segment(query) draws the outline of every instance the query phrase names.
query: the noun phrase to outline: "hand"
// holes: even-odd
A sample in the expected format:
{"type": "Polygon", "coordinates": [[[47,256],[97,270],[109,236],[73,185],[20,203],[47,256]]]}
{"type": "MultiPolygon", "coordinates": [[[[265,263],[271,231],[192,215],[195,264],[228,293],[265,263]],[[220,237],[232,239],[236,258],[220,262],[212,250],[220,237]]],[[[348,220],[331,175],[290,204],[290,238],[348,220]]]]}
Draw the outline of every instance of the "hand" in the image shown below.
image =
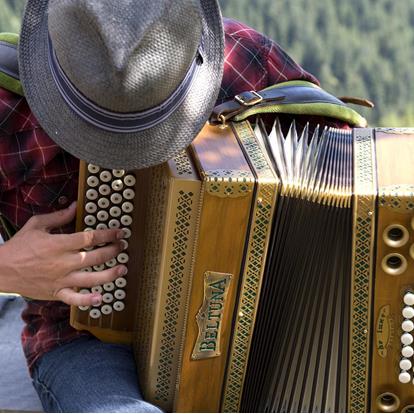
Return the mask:
{"type": "Polygon", "coordinates": [[[123,249],[120,240],[123,236],[123,231],[118,229],[89,231],[70,234],[50,234],[49,231],[69,223],[74,219],[76,212],[76,203],[73,203],[69,208],[48,214],[33,216],[16,235],[0,247],[0,291],[18,294],[35,299],[44,300],[60,300],[70,305],[83,306],[98,305],[102,300],[102,295],[93,293],[82,294],[75,291],[73,287],[91,287],[104,284],[126,274],[126,266],[120,265],[102,271],[90,272],[81,271],[82,268],[101,264],[115,257],[123,249]],[[107,242],[105,246],[89,251],[81,250],[102,244],[107,242]]]}

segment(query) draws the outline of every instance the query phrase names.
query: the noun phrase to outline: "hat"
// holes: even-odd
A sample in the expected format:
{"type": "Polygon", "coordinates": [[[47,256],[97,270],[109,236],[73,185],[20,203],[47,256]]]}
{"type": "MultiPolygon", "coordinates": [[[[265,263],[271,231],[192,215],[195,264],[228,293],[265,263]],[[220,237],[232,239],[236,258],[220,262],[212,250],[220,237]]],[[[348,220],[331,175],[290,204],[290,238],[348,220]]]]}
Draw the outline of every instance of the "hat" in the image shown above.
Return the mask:
{"type": "Polygon", "coordinates": [[[26,97],[32,111],[48,135],[61,147],[78,158],[108,168],[138,169],[158,164],[172,158],[192,142],[211,113],[219,92],[222,76],[224,56],[224,40],[221,13],[216,0],[28,0],[24,14],[19,47],[19,71],[26,97]]]}

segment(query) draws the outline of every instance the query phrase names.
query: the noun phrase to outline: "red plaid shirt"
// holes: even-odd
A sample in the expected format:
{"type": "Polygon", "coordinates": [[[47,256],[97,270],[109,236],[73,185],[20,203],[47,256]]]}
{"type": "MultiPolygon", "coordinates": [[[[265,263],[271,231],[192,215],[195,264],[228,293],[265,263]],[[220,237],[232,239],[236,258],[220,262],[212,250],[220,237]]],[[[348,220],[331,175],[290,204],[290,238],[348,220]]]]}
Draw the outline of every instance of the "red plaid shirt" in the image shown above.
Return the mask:
{"type": "MultiPolygon", "coordinates": [[[[66,207],[77,198],[78,176],[78,160],[60,148],[48,137],[32,114],[25,99],[0,88],[0,213],[18,228],[22,227],[30,217],[36,214],[47,213],[66,207]]],[[[248,90],[260,90],[270,85],[289,80],[305,80],[318,83],[316,79],[299,66],[273,41],[245,25],[231,19],[224,19],[225,35],[225,57],[224,76],[217,104],[227,100],[238,93],[248,90]]],[[[26,324],[21,337],[30,370],[40,356],[54,347],[72,340],[88,333],[76,331],[69,326],[69,307],[61,302],[30,301],[22,316],[26,324]]],[[[60,231],[65,232],[74,232],[74,222],[60,231]]]]}

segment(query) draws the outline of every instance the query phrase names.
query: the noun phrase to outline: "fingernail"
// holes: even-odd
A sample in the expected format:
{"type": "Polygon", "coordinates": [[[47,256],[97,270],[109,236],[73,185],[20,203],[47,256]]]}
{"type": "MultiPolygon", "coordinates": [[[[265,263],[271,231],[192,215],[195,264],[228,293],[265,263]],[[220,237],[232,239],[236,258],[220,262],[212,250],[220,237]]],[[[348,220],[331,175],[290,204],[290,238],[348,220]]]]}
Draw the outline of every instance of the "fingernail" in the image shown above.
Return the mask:
{"type": "Polygon", "coordinates": [[[127,274],[128,270],[125,266],[122,266],[119,271],[119,275],[121,276],[125,276],[127,274]]]}
{"type": "Polygon", "coordinates": [[[92,304],[95,306],[99,306],[101,303],[102,299],[101,295],[97,295],[95,296],[94,296],[92,300],[92,304]]]}

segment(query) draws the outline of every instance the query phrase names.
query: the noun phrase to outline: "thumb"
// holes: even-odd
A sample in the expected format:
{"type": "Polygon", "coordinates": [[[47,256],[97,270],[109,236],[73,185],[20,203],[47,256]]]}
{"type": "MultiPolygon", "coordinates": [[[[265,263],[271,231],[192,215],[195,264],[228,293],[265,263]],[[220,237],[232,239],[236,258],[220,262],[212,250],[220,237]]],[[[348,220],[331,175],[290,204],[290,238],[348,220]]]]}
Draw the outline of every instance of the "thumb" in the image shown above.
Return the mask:
{"type": "Polygon", "coordinates": [[[73,202],[68,208],[64,209],[51,213],[39,215],[33,217],[33,227],[49,230],[60,227],[64,225],[68,224],[75,218],[76,214],[76,202],[73,202]]]}

